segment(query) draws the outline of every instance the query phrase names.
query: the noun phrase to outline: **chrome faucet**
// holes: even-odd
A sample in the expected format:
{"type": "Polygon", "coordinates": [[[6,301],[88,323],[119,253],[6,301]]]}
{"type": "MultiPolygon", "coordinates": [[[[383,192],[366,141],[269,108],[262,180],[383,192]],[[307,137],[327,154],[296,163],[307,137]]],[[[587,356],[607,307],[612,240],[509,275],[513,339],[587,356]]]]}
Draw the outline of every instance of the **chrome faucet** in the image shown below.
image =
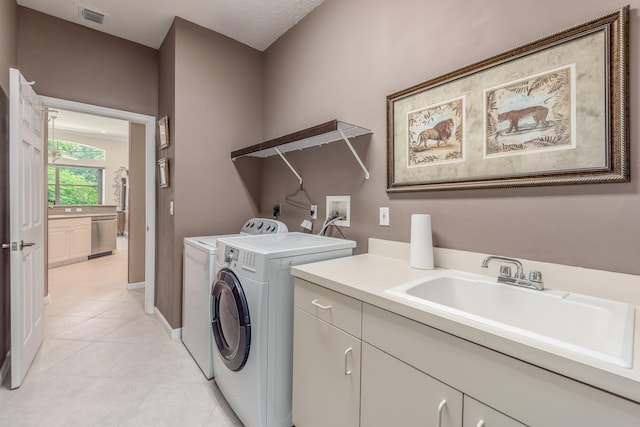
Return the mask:
{"type": "Polygon", "coordinates": [[[516,272],[514,276],[511,275],[511,267],[505,266],[501,266],[499,275],[497,281],[501,283],[510,284],[540,291],[544,289],[541,272],[534,270],[530,271],[528,280],[524,274],[523,267],[520,261],[511,258],[496,256],[488,256],[483,261],[481,265],[482,268],[488,268],[489,261],[499,261],[516,265],[516,272]]]}

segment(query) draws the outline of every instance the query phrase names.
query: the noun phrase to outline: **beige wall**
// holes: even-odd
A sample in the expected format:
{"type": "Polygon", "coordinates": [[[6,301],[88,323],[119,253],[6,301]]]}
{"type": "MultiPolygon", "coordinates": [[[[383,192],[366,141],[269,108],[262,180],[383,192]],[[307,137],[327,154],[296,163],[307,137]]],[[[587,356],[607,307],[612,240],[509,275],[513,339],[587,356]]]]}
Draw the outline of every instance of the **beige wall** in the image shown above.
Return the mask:
{"type": "MultiPolygon", "coordinates": [[[[411,213],[431,213],[435,244],[442,247],[490,253],[635,274],[640,274],[640,202],[637,173],[640,157],[632,154],[632,183],[619,184],[431,192],[390,195],[386,193],[386,96],[538,38],[610,12],[617,4],[595,0],[577,2],[566,0],[539,0],[534,8],[530,3],[512,0],[427,2],[420,0],[400,0],[392,2],[360,0],[327,0],[267,50],[264,56],[263,132],[265,140],[335,118],[373,129],[373,136],[354,140],[354,146],[372,173],[368,182],[343,143],[338,143],[287,155],[305,179],[305,187],[324,215],[325,195],[351,195],[352,227],[344,230],[347,237],[358,240],[358,252],[366,252],[367,236],[409,242],[411,213]],[[391,227],[378,227],[378,208],[390,206],[391,227]]],[[[284,195],[296,188],[297,182],[278,158],[265,160],[261,208],[262,215],[269,215],[274,201],[284,202],[284,195]]],[[[631,39],[631,111],[637,111],[640,91],[637,85],[640,56],[636,55],[640,21],[638,14],[639,0],[632,0],[630,17],[631,39]]],[[[306,212],[284,204],[283,220],[296,231],[306,212]]],[[[640,143],[637,120],[631,120],[631,152],[637,154],[640,143]]],[[[320,221],[316,221],[315,230],[319,230],[320,221]]]]}
{"type": "Polygon", "coordinates": [[[0,86],[7,94],[9,89],[9,68],[17,66],[17,5],[15,0],[0,0],[0,86]]]}
{"type": "Polygon", "coordinates": [[[128,225],[128,283],[142,283],[145,279],[145,269],[146,203],[145,191],[146,145],[146,125],[130,123],[129,130],[129,157],[128,161],[130,174],[129,174],[128,203],[129,208],[128,225]]]}
{"type": "Polygon", "coordinates": [[[158,54],[156,50],[22,7],[18,7],[18,66],[26,78],[36,81],[35,89],[38,94],[154,116],[157,114],[158,96],[158,54]]]}
{"type": "MultiPolygon", "coordinates": [[[[157,151],[156,155],[158,159],[166,157],[170,160],[169,176],[170,188],[157,188],[156,197],[156,236],[155,305],[170,323],[171,314],[180,308],[176,305],[181,301],[181,286],[174,282],[174,216],[170,216],[169,205],[174,198],[175,182],[175,137],[175,106],[176,32],[175,21],[159,49],[159,94],[158,117],[169,116],[169,137],[171,144],[168,148],[157,151]]],[[[182,322],[173,320],[172,326],[178,327],[182,322]]],[[[173,314],[173,319],[181,320],[179,314],[173,314]]]]}
{"type": "Polygon", "coordinates": [[[257,212],[260,163],[253,163],[251,169],[238,171],[230,159],[230,152],[245,145],[257,142],[261,139],[262,73],[260,52],[211,31],[177,18],[161,49],[161,93],[160,114],[169,114],[171,130],[171,148],[160,151],[160,156],[167,154],[171,161],[171,189],[159,189],[158,206],[158,260],[163,260],[157,267],[157,306],[173,327],[181,326],[182,290],[182,264],[183,238],[187,236],[237,233],[245,220],[257,212]],[[169,202],[174,201],[175,216],[169,216],[169,202]],[[171,112],[171,93],[174,97],[174,113],[171,112]],[[172,85],[170,73],[175,73],[172,85]]]}

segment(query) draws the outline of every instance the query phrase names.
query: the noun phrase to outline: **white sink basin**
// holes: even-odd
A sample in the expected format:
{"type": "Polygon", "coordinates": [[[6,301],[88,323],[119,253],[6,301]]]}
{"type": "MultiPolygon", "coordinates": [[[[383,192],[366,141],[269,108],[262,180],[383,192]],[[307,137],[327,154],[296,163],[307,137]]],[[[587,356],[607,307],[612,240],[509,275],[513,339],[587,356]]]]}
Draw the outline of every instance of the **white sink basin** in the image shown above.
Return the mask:
{"type": "Polygon", "coordinates": [[[553,290],[537,291],[491,281],[482,276],[461,273],[454,275],[439,275],[429,279],[409,283],[387,290],[389,294],[427,306],[436,311],[441,311],[506,331],[540,343],[628,368],[632,367],[634,325],[635,309],[628,304],[599,298],[553,290]]]}

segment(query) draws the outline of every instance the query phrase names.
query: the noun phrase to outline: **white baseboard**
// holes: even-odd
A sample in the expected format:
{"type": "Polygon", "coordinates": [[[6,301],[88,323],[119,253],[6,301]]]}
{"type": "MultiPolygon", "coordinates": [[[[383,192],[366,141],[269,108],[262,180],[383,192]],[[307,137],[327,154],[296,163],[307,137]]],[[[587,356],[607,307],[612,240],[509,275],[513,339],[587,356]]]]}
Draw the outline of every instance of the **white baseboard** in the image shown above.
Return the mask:
{"type": "Polygon", "coordinates": [[[11,351],[7,352],[6,356],[2,365],[0,368],[0,385],[3,384],[5,378],[9,371],[10,363],[10,352],[11,351]]]}
{"type": "Polygon", "coordinates": [[[135,283],[131,283],[127,284],[127,290],[142,289],[146,288],[145,287],[145,282],[139,282],[135,283]]]}
{"type": "Polygon", "coordinates": [[[172,340],[176,340],[181,338],[181,328],[173,329],[166,319],[157,307],[155,307],[155,315],[159,320],[163,328],[167,334],[172,340]]]}

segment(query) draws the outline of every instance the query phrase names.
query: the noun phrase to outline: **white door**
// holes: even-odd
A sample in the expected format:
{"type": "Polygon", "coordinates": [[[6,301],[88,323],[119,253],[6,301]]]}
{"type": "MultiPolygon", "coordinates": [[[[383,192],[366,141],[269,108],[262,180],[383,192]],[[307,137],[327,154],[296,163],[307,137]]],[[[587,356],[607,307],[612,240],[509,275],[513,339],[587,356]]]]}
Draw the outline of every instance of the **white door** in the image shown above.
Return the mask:
{"type": "Polygon", "coordinates": [[[17,69],[10,69],[10,189],[11,283],[10,287],[11,297],[10,305],[11,317],[11,389],[16,388],[20,386],[43,340],[44,330],[43,312],[44,304],[44,276],[45,266],[43,242],[44,238],[44,226],[43,222],[44,208],[44,172],[43,109],[41,101],[30,85],[17,69]]]}

